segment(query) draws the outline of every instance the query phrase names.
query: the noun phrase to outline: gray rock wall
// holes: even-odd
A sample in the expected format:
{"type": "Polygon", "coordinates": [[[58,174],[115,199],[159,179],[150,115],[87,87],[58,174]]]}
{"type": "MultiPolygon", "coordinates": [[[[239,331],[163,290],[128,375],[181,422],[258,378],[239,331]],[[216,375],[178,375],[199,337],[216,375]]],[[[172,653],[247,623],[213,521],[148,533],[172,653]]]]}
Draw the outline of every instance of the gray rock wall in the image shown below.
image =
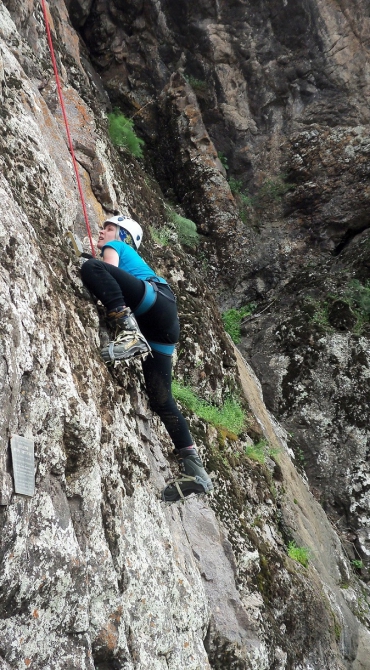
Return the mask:
{"type": "Polygon", "coordinates": [[[368,4],[314,0],[251,3],[247,0],[229,3],[189,2],[132,3],[126,12],[110,0],[85,5],[77,0],[71,4],[72,20],[81,32],[113,102],[134,113],[150,102],[136,117],[137,126],[146,139],[159,182],[167,196],[176,199],[205,236],[201,247],[209,262],[208,272],[223,309],[256,302],[265,316],[245,325],[242,348],[261,380],[266,402],[291,434],[291,442],[318,499],[340,528],[353,560],[362,562],[362,577],[368,580],[368,478],[369,433],[367,429],[369,312],[369,161],[368,4]],[[353,279],[362,284],[362,299],[357,300],[353,288],[353,279]],[[220,168],[214,157],[221,152],[224,165],[220,168]],[[229,185],[224,181],[226,165],[229,185]]]}
{"type": "MultiPolygon", "coordinates": [[[[102,314],[81,285],[78,262],[66,240],[68,230],[86,235],[49,60],[40,5],[30,2],[0,4],[1,90],[0,165],[1,307],[0,334],[1,360],[0,467],[1,478],[0,669],[107,670],[186,669],[275,670],[365,670],[370,643],[368,593],[365,584],[359,582],[331,524],[290,462],[284,433],[267,414],[256,380],[225,336],[214,300],[199,270],[199,261],[176,244],[162,249],[151,240],[148,223],[162,225],[166,222],[161,188],[136,159],[113,150],[106,132],[107,95],[69,21],[64,2],[57,0],[49,8],[68,113],[93,234],[106,213],[118,208],[137,216],[146,229],[145,257],[169,278],[179,297],[184,332],[176,374],[191,379],[201,396],[221,400],[234,387],[247,397],[253,416],[244,436],[228,436],[190,414],[192,429],[217,484],[214,497],[206,501],[189,501],[185,507],[162,508],[158,493],[172,474],[171,444],[162,426],[148,409],[139,362],[108,371],[99,355],[102,314]],[[9,447],[11,433],[35,438],[36,492],[30,499],[14,493],[9,447]],[[245,457],[245,446],[264,434],[281,455],[262,466],[245,457]],[[287,556],[287,544],[291,539],[313,551],[307,568],[287,556]]],[[[208,136],[200,148],[193,142],[183,149],[199,167],[213,155],[211,178],[223,178],[208,136]]],[[[75,22],[84,22],[92,3],[70,2],[75,22]]],[[[227,184],[220,181],[222,196],[232,202],[227,184]]]]}

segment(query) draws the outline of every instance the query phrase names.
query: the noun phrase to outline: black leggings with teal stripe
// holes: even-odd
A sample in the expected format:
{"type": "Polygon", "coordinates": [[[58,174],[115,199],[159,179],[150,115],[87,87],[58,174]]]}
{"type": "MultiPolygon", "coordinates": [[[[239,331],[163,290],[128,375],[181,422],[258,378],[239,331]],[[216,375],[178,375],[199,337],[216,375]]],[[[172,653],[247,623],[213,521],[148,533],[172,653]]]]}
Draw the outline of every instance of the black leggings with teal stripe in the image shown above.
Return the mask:
{"type": "MultiPolygon", "coordinates": [[[[153,356],[148,356],[142,364],[147,393],[152,411],[158,414],[163,422],[177,450],[190,446],[193,442],[187,423],[177,406],[173,398],[171,389],[172,367],[172,357],[153,350],[153,356]]],[[[117,267],[96,259],[90,259],[84,263],[81,269],[82,280],[89,290],[101,301],[109,312],[126,304],[134,311],[144,295],[144,282],[117,267]]],[[[165,344],[176,344],[179,337],[179,324],[176,303],[158,292],[155,304],[144,314],[136,318],[140,329],[147,340],[165,344]]],[[[159,288],[164,293],[169,292],[168,288],[164,285],[159,288]]]]}

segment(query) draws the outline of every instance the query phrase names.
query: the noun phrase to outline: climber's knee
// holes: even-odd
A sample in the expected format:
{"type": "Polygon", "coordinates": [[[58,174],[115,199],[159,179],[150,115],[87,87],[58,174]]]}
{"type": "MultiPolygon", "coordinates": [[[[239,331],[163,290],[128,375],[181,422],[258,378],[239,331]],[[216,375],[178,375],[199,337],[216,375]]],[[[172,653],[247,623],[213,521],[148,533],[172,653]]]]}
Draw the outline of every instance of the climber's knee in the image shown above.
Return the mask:
{"type": "Polygon", "coordinates": [[[102,261],[101,261],[97,259],[93,258],[84,262],[80,270],[82,278],[83,280],[86,276],[87,277],[97,269],[101,269],[102,261]]]}

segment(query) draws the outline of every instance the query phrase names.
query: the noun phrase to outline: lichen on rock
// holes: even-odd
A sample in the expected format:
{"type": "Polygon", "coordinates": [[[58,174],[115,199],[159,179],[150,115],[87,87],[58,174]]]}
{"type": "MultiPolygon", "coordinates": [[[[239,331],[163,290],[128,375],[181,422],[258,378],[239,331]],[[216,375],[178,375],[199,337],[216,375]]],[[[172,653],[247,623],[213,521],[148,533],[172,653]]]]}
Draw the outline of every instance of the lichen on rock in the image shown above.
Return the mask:
{"type": "MultiPolygon", "coordinates": [[[[367,440],[368,338],[366,322],[356,334],[357,315],[341,283],[352,274],[365,282],[368,259],[365,212],[366,190],[357,185],[366,175],[367,130],[365,110],[358,129],[349,131],[354,107],[348,108],[342,125],[336,124],[336,103],[345,97],[342,90],[327,103],[322,71],[326,62],[343,64],[340,52],[326,53],[321,44],[331,43],[322,26],[337,25],[347,55],[357,41],[343,37],[348,25],[359,21],[324,3],[262,3],[258,11],[243,1],[235,6],[182,3],[134,3],[124,8],[109,0],[52,0],[48,10],[87,209],[94,236],[105,214],[118,210],[133,214],[144,226],[143,257],[170,281],[178,299],[182,331],[174,372],[204,400],[220,405],[231,394],[238,397],[250,419],[238,435],[187,412],[200,451],[215,481],[215,493],[205,500],[191,499],[182,507],[162,507],[159,492],[176,471],[169,436],[149,408],[139,361],[107,369],[99,355],[100,337],[105,327],[103,311],[83,287],[79,274],[81,263],[67,242],[66,233],[86,234],[57,97],[40,5],[6,0],[0,7],[0,165],[0,307],[0,529],[0,665],[1,669],[153,670],[271,670],[362,670],[369,645],[369,596],[363,568],[369,557],[367,440]],[[261,377],[264,399],[258,381],[224,331],[218,305],[255,298],[272,306],[244,325],[243,347],[261,377]],[[144,161],[112,147],[108,134],[106,112],[116,103],[133,115],[148,145],[144,161]],[[35,438],[36,490],[32,498],[14,494],[9,444],[12,433],[35,438]],[[168,201],[196,222],[201,238],[199,250],[173,240],[164,248],[152,241],[149,226],[165,227],[168,201]],[[261,198],[247,225],[243,222],[217,153],[226,150],[235,175],[261,198]],[[297,128],[285,133],[285,124],[311,124],[310,117],[319,118],[326,103],[333,121],[329,128],[297,128]],[[307,548],[310,557],[306,567],[287,555],[290,541],[307,548]],[[344,513],[352,532],[329,520],[325,512],[344,513]],[[259,444],[266,450],[263,464],[251,458],[247,448],[259,444]],[[310,275],[309,265],[319,248],[319,255],[335,249],[337,256],[319,261],[310,275]],[[292,188],[272,189],[283,182],[283,160],[288,161],[292,188]],[[300,38],[314,54],[310,65],[305,54],[295,55],[300,38]],[[291,437],[270,415],[263,400],[292,433],[291,437]],[[301,452],[306,461],[300,475],[294,466],[301,452]],[[281,101],[289,102],[285,120],[281,101]],[[316,175],[318,155],[324,168],[316,175]]],[[[361,81],[342,76],[343,86],[359,95],[361,81]]],[[[350,67],[359,77],[361,56],[350,67]]],[[[337,69],[330,81],[333,87],[340,74],[337,69]]]]}

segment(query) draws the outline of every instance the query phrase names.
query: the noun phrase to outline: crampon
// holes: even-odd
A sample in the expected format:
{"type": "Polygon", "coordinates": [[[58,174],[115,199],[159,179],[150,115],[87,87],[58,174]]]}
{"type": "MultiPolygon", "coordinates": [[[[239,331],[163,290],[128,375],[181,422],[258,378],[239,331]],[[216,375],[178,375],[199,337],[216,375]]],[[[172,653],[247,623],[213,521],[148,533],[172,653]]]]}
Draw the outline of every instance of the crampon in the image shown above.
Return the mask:
{"type": "Polygon", "coordinates": [[[212,491],[214,489],[212,482],[206,491],[203,486],[197,483],[196,478],[187,477],[183,477],[169,483],[162,492],[161,497],[161,501],[165,506],[176,505],[176,506],[183,505],[187,501],[195,498],[200,499],[205,499],[212,491]],[[191,486],[184,490],[184,485],[191,486]]]}
{"type": "Polygon", "coordinates": [[[184,503],[186,498],[192,495],[199,496],[203,496],[210,493],[213,489],[213,484],[211,479],[205,470],[201,460],[196,452],[180,460],[181,476],[171,482],[163,489],[161,497],[163,502],[170,504],[180,502],[184,503]]]}
{"type": "Polygon", "coordinates": [[[145,357],[152,351],[148,343],[140,331],[123,331],[118,334],[115,340],[111,342],[101,350],[102,357],[107,364],[114,364],[121,361],[139,357],[145,357]]]}

